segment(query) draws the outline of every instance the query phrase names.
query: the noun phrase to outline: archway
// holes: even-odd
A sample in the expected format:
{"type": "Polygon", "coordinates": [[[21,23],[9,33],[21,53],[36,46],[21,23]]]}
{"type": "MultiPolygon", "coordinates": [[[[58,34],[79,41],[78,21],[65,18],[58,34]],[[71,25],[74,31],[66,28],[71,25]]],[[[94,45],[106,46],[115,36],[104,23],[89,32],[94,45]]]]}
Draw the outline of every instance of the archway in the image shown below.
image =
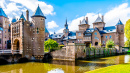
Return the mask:
{"type": "Polygon", "coordinates": [[[20,44],[18,39],[16,39],[15,38],[14,43],[13,49],[16,50],[20,50],[20,45],[18,44],[20,44]]]}

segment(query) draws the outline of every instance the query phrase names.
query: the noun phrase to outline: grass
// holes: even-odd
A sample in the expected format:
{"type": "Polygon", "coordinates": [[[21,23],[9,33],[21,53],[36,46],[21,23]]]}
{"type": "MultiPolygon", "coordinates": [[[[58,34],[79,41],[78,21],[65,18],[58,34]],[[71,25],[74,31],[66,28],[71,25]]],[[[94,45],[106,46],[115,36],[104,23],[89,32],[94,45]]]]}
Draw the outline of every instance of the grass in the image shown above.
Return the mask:
{"type": "Polygon", "coordinates": [[[130,73],[130,63],[125,63],[127,64],[122,64],[110,66],[103,68],[97,69],[92,71],[86,72],[84,73],[130,73]]]}

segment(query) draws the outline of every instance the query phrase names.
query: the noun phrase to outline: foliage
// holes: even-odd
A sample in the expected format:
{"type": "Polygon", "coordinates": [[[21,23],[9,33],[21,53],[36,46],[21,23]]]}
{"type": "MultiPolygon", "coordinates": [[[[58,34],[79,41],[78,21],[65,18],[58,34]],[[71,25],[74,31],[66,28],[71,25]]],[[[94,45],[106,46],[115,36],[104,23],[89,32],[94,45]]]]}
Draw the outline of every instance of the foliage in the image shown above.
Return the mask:
{"type": "Polygon", "coordinates": [[[64,45],[59,45],[59,49],[60,48],[64,47],[64,45]]]}
{"type": "Polygon", "coordinates": [[[128,39],[125,43],[125,47],[129,47],[130,45],[130,41],[128,39]]]}
{"type": "Polygon", "coordinates": [[[58,47],[58,43],[55,41],[51,39],[48,40],[44,42],[45,51],[49,50],[50,48],[50,51],[54,50],[58,47]]]}
{"type": "Polygon", "coordinates": [[[100,46],[103,46],[101,45],[103,44],[99,43],[100,46]]]}
{"type": "Polygon", "coordinates": [[[92,45],[91,42],[89,46],[91,49],[92,45]]]}
{"type": "Polygon", "coordinates": [[[114,42],[111,38],[110,40],[107,40],[106,44],[106,48],[112,48],[114,46],[114,42]]]}
{"type": "Polygon", "coordinates": [[[125,35],[128,40],[130,40],[130,19],[126,22],[125,27],[125,35]]]}

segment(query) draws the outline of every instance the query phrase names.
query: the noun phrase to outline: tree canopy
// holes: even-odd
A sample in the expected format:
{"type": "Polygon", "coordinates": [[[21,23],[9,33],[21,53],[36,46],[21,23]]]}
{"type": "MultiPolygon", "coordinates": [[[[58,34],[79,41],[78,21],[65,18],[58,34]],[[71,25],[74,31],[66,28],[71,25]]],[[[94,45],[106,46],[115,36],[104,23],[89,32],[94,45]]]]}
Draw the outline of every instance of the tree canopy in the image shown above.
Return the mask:
{"type": "Polygon", "coordinates": [[[58,43],[55,41],[51,39],[50,39],[44,42],[45,51],[46,50],[50,50],[48,49],[52,50],[56,50],[54,49],[58,47],[58,43]]]}
{"type": "Polygon", "coordinates": [[[114,42],[111,38],[110,40],[107,40],[106,44],[106,48],[112,48],[114,46],[114,42]]]}
{"type": "Polygon", "coordinates": [[[125,35],[128,40],[130,40],[130,19],[126,22],[125,27],[125,35]]]}

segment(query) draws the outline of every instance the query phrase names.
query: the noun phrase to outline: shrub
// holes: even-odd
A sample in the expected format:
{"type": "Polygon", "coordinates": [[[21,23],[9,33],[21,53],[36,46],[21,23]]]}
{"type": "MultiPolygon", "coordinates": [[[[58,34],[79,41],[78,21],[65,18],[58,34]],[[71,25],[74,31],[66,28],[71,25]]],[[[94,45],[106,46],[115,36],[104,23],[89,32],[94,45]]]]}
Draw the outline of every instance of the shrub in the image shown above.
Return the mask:
{"type": "Polygon", "coordinates": [[[64,47],[64,45],[59,45],[59,49],[60,48],[64,47]]]}
{"type": "Polygon", "coordinates": [[[111,38],[110,40],[107,40],[106,44],[106,48],[112,48],[114,46],[114,42],[111,38]]]}

